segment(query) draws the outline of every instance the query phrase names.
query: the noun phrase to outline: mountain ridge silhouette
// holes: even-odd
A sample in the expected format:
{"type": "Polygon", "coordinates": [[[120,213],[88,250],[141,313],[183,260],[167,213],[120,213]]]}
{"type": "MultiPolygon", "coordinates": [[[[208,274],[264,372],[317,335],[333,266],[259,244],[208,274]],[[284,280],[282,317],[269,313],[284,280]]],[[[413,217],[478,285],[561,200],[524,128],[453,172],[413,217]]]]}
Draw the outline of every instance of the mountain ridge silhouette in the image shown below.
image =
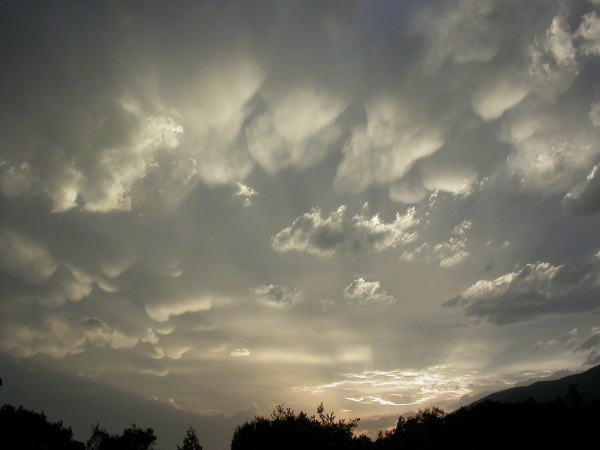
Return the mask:
{"type": "Polygon", "coordinates": [[[559,397],[563,399],[568,392],[571,385],[575,385],[578,391],[583,397],[584,402],[590,401],[594,399],[600,399],[600,364],[580,373],[569,375],[558,379],[537,381],[527,386],[517,386],[489,394],[475,401],[471,402],[469,406],[473,405],[486,401],[496,401],[504,403],[514,403],[531,399],[537,402],[552,401],[559,397]]]}

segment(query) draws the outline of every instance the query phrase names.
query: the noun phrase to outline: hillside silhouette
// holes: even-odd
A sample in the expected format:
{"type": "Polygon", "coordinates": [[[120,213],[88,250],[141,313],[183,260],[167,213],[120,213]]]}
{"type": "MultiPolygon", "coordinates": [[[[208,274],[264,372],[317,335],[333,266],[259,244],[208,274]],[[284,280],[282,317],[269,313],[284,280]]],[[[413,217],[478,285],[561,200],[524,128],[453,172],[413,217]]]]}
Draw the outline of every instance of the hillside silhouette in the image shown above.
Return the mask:
{"type": "Polygon", "coordinates": [[[539,402],[554,400],[558,396],[564,395],[568,390],[570,385],[576,385],[578,390],[584,397],[589,399],[600,398],[600,365],[599,365],[577,374],[566,376],[556,380],[538,381],[526,386],[515,387],[493,393],[486,396],[473,403],[484,402],[488,400],[502,402],[517,402],[532,399],[539,402]]]}

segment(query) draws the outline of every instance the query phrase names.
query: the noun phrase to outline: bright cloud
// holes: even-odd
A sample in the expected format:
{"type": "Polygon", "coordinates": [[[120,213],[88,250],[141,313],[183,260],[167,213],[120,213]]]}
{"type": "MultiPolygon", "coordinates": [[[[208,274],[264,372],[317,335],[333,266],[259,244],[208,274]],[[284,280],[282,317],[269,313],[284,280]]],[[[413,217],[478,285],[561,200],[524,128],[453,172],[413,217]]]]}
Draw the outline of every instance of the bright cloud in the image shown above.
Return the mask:
{"type": "Polygon", "coordinates": [[[340,206],[337,210],[330,213],[326,218],[322,218],[320,209],[315,209],[296,219],[292,226],[281,231],[272,238],[271,245],[272,249],[278,252],[294,251],[307,253],[324,258],[332,257],[335,253],[353,253],[376,252],[411,242],[416,238],[416,233],[412,230],[417,224],[415,208],[409,208],[404,215],[397,213],[394,222],[388,223],[383,222],[377,215],[369,219],[363,215],[359,214],[351,218],[346,215],[346,206],[340,206]]]}
{"type": "Polygon", "coordinates": [[[252,206],[251,197],[255,196],[258,194],[255,190],[250,187],[243,184],[243,183],[237,182],[237,190],[235,195],[244,199],[243,204],[244,207],[248,207],[252,206]]]}
{"type": "Polygon", "coordinates": [[[354,281],[343,290],[343,295],[346,300],[351,303],[357,303],[362,305],[369,304],[392,304],[396,302],[395,298],[382,289],[378,281],[366,281],[362,278],[354,280],[354,281]]]}
{"type": "Polygon", "coordinates": [[[250,356],[251,352],[246,349],[235,349],[229,354],[233,357],[238,358],[242,357],[246,357],[250,356]]]}
{"type": "Polygon", "coordinates": [[[209,297],[204,297],[183,301],[170,303],[164,302],[146,305],[145,310],[150,318],[158,322],[166,322],[173,316],[181,315],[186,313],[206,311],[212,309],[212,299],[209,297]]]}

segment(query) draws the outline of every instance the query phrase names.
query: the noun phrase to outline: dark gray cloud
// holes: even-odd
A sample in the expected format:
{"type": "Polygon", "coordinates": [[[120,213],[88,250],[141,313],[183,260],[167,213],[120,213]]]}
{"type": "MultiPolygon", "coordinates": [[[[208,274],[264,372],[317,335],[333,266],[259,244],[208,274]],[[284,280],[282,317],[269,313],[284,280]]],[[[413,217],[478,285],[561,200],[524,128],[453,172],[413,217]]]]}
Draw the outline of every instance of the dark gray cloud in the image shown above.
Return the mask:
{"type": "Polygon", "coordinates": [[[600,305],[597,299],[598,291],[598,268],[591,264],[582,266],[554,266],[548,263],[541,262],[534,264],[529,264],[514,272],[506,274],[493,280],[481,280],[471,286],[462,294],[453,297],[445,302],[443,306],[463,308],[465,315],[483,319],[499,326],[523,321],[529,321],[548,314],[575,313],[589,312],[597,309],[600,305]]]}
{"type": "Polygon", "coordinates": [[[289,289],[283,286],[270,284],[271,285],[263,285],[250,289],[255,295],[269,302],[279,305],[291,305],[303,299],[304,295],[303,291],[299,288],[289,289]]]}

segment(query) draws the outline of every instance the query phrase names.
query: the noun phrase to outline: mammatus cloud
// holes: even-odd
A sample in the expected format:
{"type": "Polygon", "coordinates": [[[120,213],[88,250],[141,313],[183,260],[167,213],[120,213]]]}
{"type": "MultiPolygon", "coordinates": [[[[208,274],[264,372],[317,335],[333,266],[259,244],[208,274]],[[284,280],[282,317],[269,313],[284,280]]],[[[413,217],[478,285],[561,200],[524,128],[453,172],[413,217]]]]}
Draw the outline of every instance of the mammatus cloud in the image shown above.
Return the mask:
{"type": "Polygon", "coordinates": [[[331,145],[340,137],[341,131],[333,125],[346,106],[346,100],[306,86],[295,86],[282,92],[266,92],[267,111],[254,119],[245,130],[249,152],[260,165],[271,174],[290,166],[304,168],[316,163],[331,149],[331,145]]]}
{"type": "MultiPolygon", "coordinates": [[[[82,20],[83,4],[71,11],[45,5],[40,16],[60,15],[64,28],[87,30],[76,39],[61,32],[58,24],[48,24],[48,43],[30,42],[24,38],[25,31],[15,26],[29,10],[15,6],[8,11],[7,54],[38,54],[39,60],[15,63],[6,84],[14,87],[6,104],[29,119],[29,126],[19,127],[20,115],[8,114],[1,145],[8,150],[0,158],[0,190],[8,198],[37,193],[49,197],[52,211],[63,212],[77,207],[90,212],[128,211],[146,201],[188,195],[199,181],[211,185],[243,181],[257,164],[272,175],[288,167],[303,169],[320,162],[328,152],[342,154],[333,183],[340,191],[361,193],[374,184],[390,187],[390,198],[409,203],[421,200],[428,190],[464,191],[482,175],[479,166],[452,158],[452,143],[462,132],[480,126],[480,121],[464,127],[460,122],[475,115],[495,129],[487,138],[504,142],[512,148],[508,169],[519,177],[523,188],[537,193],[568,192],[576,178],[596,162],[598,131],[577,106],[557,102],[558,96],[577,88],[580,78],[600,54],[600,20],[592,2],[578,9],[550,0],[544,9],[529,3],[462,0],[417,10],[403,26],[409,33],[372,33],[378,7],[367,5],[347,10],[329,6],[294,8],[294,19],[274,5],[263,7],[264,22],[244,13],[245,8],[223,12],[211,2],[210,13],[238,24],[231,33],[213,24],[205,13],[195,16],[197,23],[177,21],[178,45],[174,48],[163,15],[142,15],[147,22],[135,34],[122,18],[137,15],[136,6],[125,6],[98,21],[82,20]],[[111,29],[122,44],[116,48],[104,29],[111,29]],[[437,157],[448,160],[441,171],[432,168],[437,157]],[[54,48],[70,48],[70,53],[54,58],[54,48]],[[362,53],[370,47],[392,51],[362,53]],[[523,21],[509,20],[517,9],[523,21]],[[37,86],[29,81],[37,76],[45,82],[37,86]],[[86,43],[92,45],[96,58],[91,58],[86,43]],[[411,170],[419,176],[406,183],[411,170]],[[562,121],[566,110],[573,120],[562,121]],[[286,21],[302,24],[297,30],[286,21]],[[53,70],[41,61],[52,61],[53,70]]],[[[407,20],[401,7],[385,15],[389,21],[407,20]]],[[[29,14],[30,23],[42,26],[41,18],[29,14]]],[[[478,150],[465,148],[464,155],[478,150]]]]}
{"type": "Polygon", "coordinates": [[[19,358],[42,355],[17,364],[37,366],[43,379],[45,364],[74,375],[92,375],[138,395],[172,399],[189,410],[230,413],[249,404],[320,403],[289,388],[301,384],[323,387],[338,411],[352,407],[352,414],[413,407],[494,386],[505,372],[516,382],[525,370],[534,372],[600,362],[596,324],[599,259],[578,264],[566,262],[596,246],[600,191],[600,102],[597,93],[600,64],[600,1],[583,0],[491,0],[365,1],[239,0],[141,4],[142,2],[3,2],[0,17],[0,56],[7,69],[0,76],[0,351],[19,358]],[[492,261],[484,270],[490,279],[474,283],[479,261],[492,261]],[[430,301],[432,293],[454,308],[451,315],[430,301]],[[357,208],[367,200],[380,215],[357,208]],[[415,370],[391,370],[395,360],[415,370]],[[493,326],[464,327],[465,315],[469,324],[487,322],[493,326]]]}
{"type": "Polygon", "coordinates": [[[466,315],[477,318],[499,325],[532,320],[538,317],[550,314],[583,312],[592,311],[600,307],[598,299],[599,289],[599,280],[597,268],[590,263],[578,267],[565,265],[556,266],[543,262],[527,265],[515,272],[506,274],[493,280],[481,280],[470,287],[462,294],[454,296],[445,302],[444,306],[462,308],[466,315]]]}
{"type": "Polygon", "coordinates": [[[87,141],[77,143],[90,152],[73,155],[57,160],[51,168],[42,167],[40,160],[24,161],[16,164],[5,161],[1,168],[0,177],[0,188],[5,196],[12,197],[27,193],[43,193],[51,199],[53,212],[64,212],[78,206],[90,212],[106,212],[114,210],[129,211],[132,207],[132,192],[136,184],[159,166],[158,162],[161,151],[171,151],[179,145],[183,129],[168,113],[157,115],[149,114],[142,110],[139,104],[129,99],[121,99],[106,103],[106,110],[100,113],[110,118],[99,123],[95,134],[90,135],[87,141]]]}
{"type": "Polygon", "coordinates": [[[59,264],[43,246],[27,239],[20,234],[10,229],[5,228],[0,230],[0,270],[8,273],[29,283],[36,284],[46,281],[58,268],[59,264]]]}
{"type": "Polygon", "coordinates": [[[415,105],[411,105],[402,99],[393,100],[388,96],[371,100],[365,107],[366,124],[353,130],[351,138],[342,149],[343,159],[339,166],[334,182],[338,189],[357,193],[363,191],[370,185],[375,183],[387,185],[401,179],[418,159],[429,156],[441,148],[444,142],[443,133],[436,125],[427,122],[424,113],[420,116],[414,114],[415,105]]]}
{"type": "Polygon", "coordinates": [[[350,303],[356,303],[361,305],[370,304],[378,304],[387,305],[395,303],[396,299],[392,296],[387,294],[385,290],[381,288],[379,281],[366,281],[362,278],[354,280],[354,281],[344,289],[343,294],[344,298],[350,303]]]}
{"type": "Polygon", "coordinates": [[[415,208],[409,208],[404,215],[397,213],[394,222],[384,223],[377,214],[370,219],[359,213],[353,217],[348,217],[345,206],[340,206],[337,210],[330,213],[327,217],[323,218],[320,209],[314,209],[295,220],[292,226],[281,231],[271,238],[271,248],[278,252],[286,252],[293,251],[306,253],[324,258],[332,257],[335,253],[347,253],[354,254],[368,252],[377,252],[408,243],[416,239],[416,232],[411,230],[418,224],[415,208]]]}
{"type": "Polygon", "coordinates": [[[279,305],[291,305],[300,301],[304,298],[304,292],[297,287],[291,290],[289,288],[279,285],[269,284],[271,285],[262,285],[251,290],[255,295],[272,304],[279,305]]]}
{"type": "Polygon", "coordinates": [[[113,292],[117,289],[102,277],[93,277],[71,264],[61,262],[51,254],[48,248],[8,228],[0,229],[0,271],[13,277],[21,282],[19,288],[21,295],[25,295],[48,307],[59,307],[68,301],[78,301],[88,296],[91,292],[94,285],[107,292],[113,292]]]}
{"type": "MultiPolygon", "coordinates": [[[[99,347],[107,346],[117,350],[123,350],[132,348],[139,343],[143,336],[133,336],[118,330],[95,318],[80,319],[76,317],[59,314],[53,314],[41,309],[38,313],[38,319],[34,324],[30,320],[16,319],[13,314],[13,320],[9,322],[3,321],[0,333],[0,351],[7,352],[16,357],[28,357],[40,354],[46,355],[59,359],[69,355],[83,354],[87,343],[99,347]]],[[[3,313],[10,313],[6,308],[2,308],[3,313]]],[[[26,307],[25,302],[21,302],[21,307],[26,307]]]]}
{"type": "MultiPolygon", "coordinates": [[[[566,17],[561,13],[555,16],[543,36],[538,36],[530,48],[531,59],[529,68],[530,82],[533,95],[524,101],[512,119],[507,141],[513,145],[513,150],[507,166],[520,177],[521,186],[528,191],[543,193],[565,193],[578,184],[578,180],[598,158],[599,150],[595,143],[600,135],[594,123],[594,104],[590,104],[587,110],[573,110],[572,120],[563,120],[564,110],[555,102],[559,95],[572,88],[578,81],[578,76],[596,58],[598,18],[593,10],[579,18],[579,27],[572,32],[566,17]]],[[[569,203],[577,193],[565,200],[569,203]]]]}
{"type": "Polygon", "coordinates": [[[113,329],[107,324],[96,318],[88,318],[81,322],[81,326],[85,329],[85,335],[88,341],[92,344],[99,347],[107,345],[115,349],[130,348],[137,344],[140,341],[150,342],[145,335],[145,337],[136,338],[128,336],[121,332],[113,329]]]}

